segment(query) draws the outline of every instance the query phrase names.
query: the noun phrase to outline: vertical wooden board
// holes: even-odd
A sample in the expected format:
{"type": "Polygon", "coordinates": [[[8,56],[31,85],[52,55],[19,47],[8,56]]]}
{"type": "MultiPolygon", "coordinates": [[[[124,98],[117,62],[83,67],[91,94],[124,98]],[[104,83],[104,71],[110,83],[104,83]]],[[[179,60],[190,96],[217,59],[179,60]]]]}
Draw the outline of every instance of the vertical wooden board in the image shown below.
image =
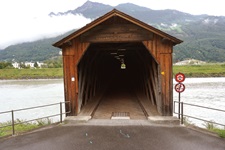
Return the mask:
{"type": "Polygon", "coordinates": [[[169,104],[170,108],[169,106],[170,111],[169,109],[171,116],[173,113],[173,64],[172,55],[171,53],[168,57],[167,55],[169,63],[168,64],[169,73],[168,77],[169,85],[168,84],[169,88],[168,86],[169,90],[169,95],[170,93],[169,98],[169,104]]]}
{"type": "Polygon", "coordinates": [[[70,101],[71,107],[71,112],[72,110],[71,114],[74,115],[74,109],[75,105],[74,100],[74,94],[73,90],[74,88],[74,84],[71,80],[71,79],[73,76],[73,68],[71,64],[71,63],[73,60],[73,56],[64,56],[64,71],[65,69],[64,78],[64,82],[65,80],[64,86],[66,90],[65,89],[65,93],[66,101],[70,101]]]}
{"type": "MultiPolygon", "coordinates": [[[[162,90],[161,88],[162,92],[162,95],[161,100],[162,98],[163,110],[164,108],[164,107],[166,99],[166,94],[165,96],[166,92],[166,82],[165,69],[166,67],[164,63],[165,62],[164,57],[164,56],[162,53],[161,56],[160,60],[162,60],[160,62],[161,66],[160,64],[161,68],[161,84],[162,90]]],[[[164,110],[163,111],[164,113],[164,110]]]]}
{"type": "MultiPolygon", "coordinates": [[[[71,71],[69,66],[70,60],[70,56],[64,56],[65,60],[64,58],[65,62],[64,60],[64,70],[65,68],[64,78],[65,84],[64,82],[65,91],[65,95],[66,101],[70,101],[71,109],[73,109],[74,102],[73,102],[72,98],[70,79],[70,71],[71,71]]],[[[72,115],[73,115],[72,111],[71,114],[72,115]]]]}
{"type": "Polygon", "coordinates": [[[75,50],[74,50],[72,40],[71,43],[72,45],[68,45],[64,46],[63,51],[63,57],[64,77],[65,96],[66,99],[64,100],[69,101],[70,101],[71,109],[71,114],[69,115],[75,115],[76,113],[76,98],[75,87],[76,83],[75,68],[75,60],[74,56],[75,54],[75,50]],[[75,78],[75,81],[72,81],[72,78],[75,78]]]}
{"type": "Polygon", "coordinates": [[[164,114],[167,115],[172,115],[172,110],[171,112],[172,105],[170,104],[174,104],[172,102],[173,99],[172,98],[172,91],[173,93],[171,86],[172,88],[172,80],[171,75],[172,69],[171,62],[172,64],[171,55],[169,54],[161,54],[161,63],[162,79],[162,91],[163,97],[162,97],[164,109],[164,114]]]}
{"type": "Polygon", "coordinates": [[[167,105],[169,106],[168,109],[168,115],[172,115],[173,109],[173,82],[172,71],[173,73],[172,66],[172,47],[171,42],[167,41],[165,45],[164,43],[165,46],[166,56],[167,73],[168,71],[167,79],[168,83],[167,87],[168,89],[167,98],[168,96],[167,105]]]}
{"type": "MultiPolygon", "coordinates": [[[[70,90],[72,101],[74,102],[74,99],[76,101],[75,84],[76,85],[77,80],[75,76],[75,67],[74,60],[74,56],[70,56],[70,63],[69,61],[70,65],[69,63],[70,69],[70,81],[69,79],[70,83],[70,90]],[[75,81],[72,81],[72,78],[75,78],[75,81]]],[[[77,105],[78,104],[74,103],[73,108],[73,114],[76,114],[76,112],[74,111],[77,106],[77,105]]]]}
{"type": "Polygon", "coordinates": [[[164,54],[165,59],[165,63],[164,61],[166,67],[165,68],[166,85],[166,91],[165,95],[166,93],[166,98],[165,105],[168,106],[169,106],[169,105],[170,95],[169,97],[170,93],[170,85],[169,87],[170,81],[170,66],[169,68],[170,64],[169,66],[170,62],[169,57],[168,55],[170,54],[164,54]]]}
{"type": "Polygon", "coordinates": [[[158,86],[159,90],[158,88],[159,92],[158,97],[157,108],[158,112],[162,115],[163,115],[163,107],[162,96],[163,98],[162,93],[162,80],[161,82],[162,78],[161,71],[161,66],[159,65],[157,65],[157,80],[158,86]]]}
{"type": "Polygon", "coordinates": [[[77,43],[76,39],[73,40],[73,45],[72,45],[74,53],[74,62],[73,60],[74,66],[74,71],[75,83],[74,87],[75,86],[74,90],[75,94],[74,100],[76,105],[75,109],[75,113],[77,114],[79,113],[81,104],[78,102],[78,92],[79,88],[78,85],[79,87],[78,72],[79,74],[78,69],[77,62],[79,58],[78,53],[78,41],[77,43]]]}
{"type": "MultiPolygon", "coordinates": [[[[64,63],[63,67],[64,65],[63,69],[64,81],[64,95],[65,101],[70,101],[70,100],[68,96],[68,88],[67,84],[68,86],[67,75],[67,70],[66,63],[67,65],[66,61],[67,63],[67,59],[65,55],[63,58],[63,65],[64,63]]],[[[66,112],[69,112],[70,110],[67,104],[66,106],[66,112]]],[[[69,113],[68,115],[70,115],[69,113]]]]}
{"type": "Polygon", "coordinates": [[[65,56],[66,58],[66,64],[64,65],[66,69],[66,73],[65,76],[66,80],[65,78],[66,82],[66,85],[65,85],[67,88],[67,93],[66,94],[68,98],[68,101],[70,101],[72,105],[72,102],[70,90],[70,69],[68,63],[69,65],[69,62],[70,56],[65,56]]]}
{"type": "Polygon", "coordinates": [[[72,42],[72,50],[74,53],[74,62],[73,60],[74,66],[74,70],[75,84],[75,93],[78,93],[78,69],[77,66],[78,68],[77,63],[78,58],[78,54],[77,50],[78,52],[77,43],[76,39],[73,39],[72,42]]]}
{"type": "Polygon", "coordinates": [[[157,61],[161,64],[161,59],[160,61],[161,57],[161,50],[164,49],[164,48],[161,42],[161,37],[157,35],[156,34],[155,43],[157,44],[155,44],[157,51],[156,57],[157,61]]]}

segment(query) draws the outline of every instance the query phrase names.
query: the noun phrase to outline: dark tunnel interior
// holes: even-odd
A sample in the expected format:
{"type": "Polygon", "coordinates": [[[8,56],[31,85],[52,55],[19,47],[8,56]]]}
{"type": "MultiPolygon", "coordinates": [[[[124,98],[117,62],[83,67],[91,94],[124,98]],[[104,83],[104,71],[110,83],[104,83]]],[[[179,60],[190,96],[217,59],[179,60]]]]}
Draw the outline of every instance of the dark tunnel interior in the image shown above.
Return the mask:
{"type": "Polygon", "coordinates": [[[78,73],[79,85],[79,93],[82,98],[82,106],[86,105],[93,97],[101,93],[115,95],[127,93],[134,93],[137,97],[139,96],[148,98],[154,106],[156,103],[156,96],[152,90],[153,88],[154,77],[150,78],[150,76],[154,76],[157,71],[158,65],[154,59],[145,47],[140,41],[136,43],[97,43],[91,44],[83,56],[78,66],[79,74],[78,73]]]}

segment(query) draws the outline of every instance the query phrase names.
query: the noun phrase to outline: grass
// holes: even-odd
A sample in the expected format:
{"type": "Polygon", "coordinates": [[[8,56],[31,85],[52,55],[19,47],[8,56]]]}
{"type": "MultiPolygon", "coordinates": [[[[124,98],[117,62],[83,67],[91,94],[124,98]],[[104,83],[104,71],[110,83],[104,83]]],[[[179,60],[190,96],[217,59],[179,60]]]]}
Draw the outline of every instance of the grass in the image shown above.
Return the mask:
{"type": "Polygon", "coordinates": [[[225,126],[224,129],[221,129],[217,127],[214,123],[206,122],[202,125],[206,127],[205,128],[209,130],[210,131],[217,133],[221,138],[225,138],[225,126]]]}
{"type": "Polygon", "coordinates": [[[179,66],[175,66],[173,67],[173,71],[174,75],[179,72],[180,72],[184,73],[186,77],[225,77],[225,64],[205,64],[203,65],[191,65],[179,66]]]}
{"type": "Polygon", "coordinates": [[[63,76],[63,69],[61,68],[43,68],[41,69],[0,69],[0,79],[34,79],[51,78],[62,78],[63,76]]]}
{"type": "Polygon", "coordinates": [[[222,129],[215,128],[217,129],[213,129],[212,131],[218,134],[221,138],[225,138],[225,128],[224,130],[222,129]]]}
{"type": "MultiPolygon", "coordinates": [[[[22,122],[26,122],[18,119],[15,121],[16,126],[15,124],[15,131],[18,135],[18,133],[22,133],[28,131],[39,128],[40,127],[47,126],[45,125],[49,125],[53,122],[51,120],[47,118],[48,119],[45,119],[37,120],[33,122],[29,122],[24,123],[22,122]]],[[[0,137],[9,136],[7,135],[12,135],[12,122],[10,121],[4,123],[0,123],[0,137]],[[7,127],[2,127],[5,126],[7,127]]]]}
{"type": "MultiPolygon", "coordinates": [[[[206,129],[210,131],[218,134],[221,138],[225,138],[225,127],[224,125],[224,129],[218,128],[213,122],[212,124],[213,121],[209,122],[205,122],[202,124],[206,129]]],[[[185,126],[189,126],[189,125],[197,127],[197,126],[190,121],[187,117],[184,117],[183,120],[185,126]]]]}

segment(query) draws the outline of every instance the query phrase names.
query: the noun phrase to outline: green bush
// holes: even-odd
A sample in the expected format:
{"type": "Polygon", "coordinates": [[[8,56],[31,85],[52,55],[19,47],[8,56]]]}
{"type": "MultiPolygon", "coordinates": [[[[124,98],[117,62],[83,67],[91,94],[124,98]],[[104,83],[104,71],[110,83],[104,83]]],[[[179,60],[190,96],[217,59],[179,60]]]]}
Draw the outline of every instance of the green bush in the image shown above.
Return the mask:
{"type": "Polygon", "coordinates": [[[11,68],[13,67],[11,63],[7,62],[0,62],[0,69],[11,68]]]}

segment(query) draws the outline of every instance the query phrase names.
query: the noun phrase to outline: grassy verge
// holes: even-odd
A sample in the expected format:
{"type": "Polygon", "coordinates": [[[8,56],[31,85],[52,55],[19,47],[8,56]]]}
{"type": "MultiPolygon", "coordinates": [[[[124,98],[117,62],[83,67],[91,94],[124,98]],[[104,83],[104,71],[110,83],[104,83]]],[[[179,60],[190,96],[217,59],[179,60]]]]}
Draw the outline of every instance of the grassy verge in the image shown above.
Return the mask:
{"type": "MultiPolygon", "coordinates": [[[[31,131],[31,130],[39,128],[44,126],[49,125],[51,124],[51,120],[49,119],[36,120],[35,122],[30,122],[32,123],[26,122],[28,123],[21,123],[25,121],[22,121],[18,119],[15,122],[16,126],[15,124],[15,130],[16,134],[22,133],[27,131],[31,131]]],[[[0,123],[0,127],[1,127],[3,128],[0,128],[0,137],[9,136],[7,135],[12,135],[12,125],[11,127],[12,122],[8,121],[10,122],[0,123]],[[5,127],[2,126],[7,126],[5,127]]]]}
{"type": "Polygon", "coordinates": [[[220,137],[225,138],[225,126],[224,129],[219,128],[213,123],[206,122],[202,125],[206,127],[205,128],[209,130],[210,131],[217,133],[220,137]]]}
{"type": "Polygon", "coordinates": [[[225,128],[224,130],[222,129],[212,129],[214,130],[210,130],[218,134],[221,138],[225,138],[225,128]]]}
{"type": "Polygon", "coordinates": [[[62,78],[63,76],[63,69],[61,68],[44,68],[42,69],[0,69],[0,79],[32,79],[55,78],[62,78]]]}
{"type": "Polygon", "coordinates": [[[186,77],[225,77],[225,64],[206,64],[204,65],[191,65],[179,66],[175,66],[173,67],[173,71],[174,75],[179,72],[180,72],[184,73],[186,77]]]}
{"type": "MultiPolygon", "coordinates": [[[[211,132],[215,133],[222,138],[225,138],[225,126],[224,129],[219,128],[213,123],[205,122],[202,124],[205,128],[205,129],[211,132]]],[[[185,126],[191,126],[196,127],[200,129],[199,127],[198,127],[193,123],[188,119],[190,118],[184,117],[183,120],[185,126]]]]}

